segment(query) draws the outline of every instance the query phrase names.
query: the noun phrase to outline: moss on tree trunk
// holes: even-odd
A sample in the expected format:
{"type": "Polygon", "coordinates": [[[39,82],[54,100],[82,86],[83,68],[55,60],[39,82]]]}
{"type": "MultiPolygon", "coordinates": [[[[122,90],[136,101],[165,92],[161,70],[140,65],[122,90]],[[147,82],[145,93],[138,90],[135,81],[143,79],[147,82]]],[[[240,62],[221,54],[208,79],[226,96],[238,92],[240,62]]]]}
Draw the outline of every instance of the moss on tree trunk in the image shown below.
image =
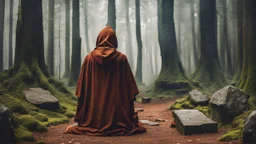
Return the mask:
{"type": "Polygon", "coordinates": [[[256,94],[256,59],[255,55],[256,51],[256,40],[255,42],[256,36],[256,26],[255,28],[256,22],[256,14],[255,16],[256,10],[256,1],[254,0],[246,0],[248,1],[243,1],[243,49],[243,64],[241,76],[237,86],[242,89],[254,95],[256,94]]]}
{"type": "Polygon", "coordinates": [[[218,88],[223,86],[226,82],[224,75],[221,70],[220,63],[218,58],[217,45],[217,41],[216,28],[217,24],[216,17],[216,1],[214,0],[210,1],[200,0],[200,19],[201,41],[201,56],[200,58],[198,67],[197,67],[195,72],[192,76],[192,78],[200,83],[203,87],[208,88],[218,88]]]}
{"type": "Polygon", "coordinates": [[[155,86],[156,90],[161,92],[171,90],[182,89],[186,89],[190,88],[190,83],[187,77],[186,77],[178,54],[177,47],[175,32],[173,15],[174,9],[173,9],[174,4],[173,0],[158,0],[158,23],[159,43],[161,52],[162,64],[161,70],[159,75],[156,81],[155,82],[155,86]]]}

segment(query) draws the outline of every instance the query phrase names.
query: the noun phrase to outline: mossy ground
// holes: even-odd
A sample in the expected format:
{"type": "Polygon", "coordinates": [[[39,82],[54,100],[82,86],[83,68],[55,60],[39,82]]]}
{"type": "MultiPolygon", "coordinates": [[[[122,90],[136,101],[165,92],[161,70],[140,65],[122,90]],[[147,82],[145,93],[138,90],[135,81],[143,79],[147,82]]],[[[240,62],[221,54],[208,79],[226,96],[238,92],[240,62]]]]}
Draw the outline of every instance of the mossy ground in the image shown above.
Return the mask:
{"type": "Polygon", "coordinates": [[[179,99],[169,108],[172,110],[188,109],[195,109],[201,112],[205,115],[209,117],[210,115],[210,110],[208,106],[196,105],[192,104],[189,99],[189,96],[185,96],[185,97],[179,99]]]}
{"type": "Polygon", "coordinates": [[[57,80],[52,77],[46,77],[38,67],[36,67],[32,70],[22,64],[18,71],[14,74],[14,68],[11,69],[0,74],[0,103],[4,104],[7,107],[12,110],[13,114],[17,119],[18,124],[14,131],[16,140],[20,140],[33,141],[34,139],[32,135],[32,131],[42,132],[47,131],[47,126],[68,122],[70,117],[74,117],[76,109],[77,99],[69,89],[61,82],[57,80]],[[24,97],[23,90],[33,87],[41,87],[45,89],[50,91],[55,97],[59,99],[59,108],[55,110],[47,110],[39,108],[30,103],[26,101],[24,97]]]}

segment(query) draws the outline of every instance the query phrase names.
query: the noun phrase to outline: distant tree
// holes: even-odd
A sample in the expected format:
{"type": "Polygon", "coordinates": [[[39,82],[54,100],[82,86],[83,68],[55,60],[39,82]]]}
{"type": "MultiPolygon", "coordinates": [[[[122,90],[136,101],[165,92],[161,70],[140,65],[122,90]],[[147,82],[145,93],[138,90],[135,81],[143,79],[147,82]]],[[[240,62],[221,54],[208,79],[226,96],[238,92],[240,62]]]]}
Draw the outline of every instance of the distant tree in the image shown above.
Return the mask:
{"type": "Polygon", "coordinates": [[[5,0],[0,0],[0,72],[4,71],[3,70],[3,40],[4,30],[4,26],[5,10],[5,0]]]}
{"type": "Polygon", "coordinates": [[[137,43],[138,49],[137,62],[137,66],[135,78],[136,78],[137,82],[142,83],[142,47],[141,32],[141,24],[140,20],[141,22],[140,15],[140,0],[135,0],[136,18],[136,33],[137,43]]]}
{"type": "Polygon", "coordinates": [[[107,25],[108,25],[114,30],[116,30],[116,9],[115,0],[108,0],[108,18],[106,26],[107,25]]]}
{"type": "Polygon", "coordinates": [[[130,17],[128,16],[130,16],[129,12],[130,14],[129,7],[130,9],[129,4],[131,3],[129,3],[130,1],[129,0],[125,0],[125,4],[126,18],[126,25],[127,35],[126,50],[127,52],[126,53],[129,60],[129,62],[131,66],[132,70],[134,67],[134,61],[132,55],[133,57],[132,41],[131,25],[130,24],[130,17]]]}
{"type": "Polygon", "coordinates": [[[243,2],[242,0],[237,0],[237,39],[236,43],[237,41],[236,48],[237,52],[236,53],[236,64],[235,75],[233,79],[233,81],[232,83],[236,84],[238,81],[241,75],[242,68],[243,62],[243,10],[242,6],[243,2]]]}
{"type": "Polygon", "coordinates": [[[79,76],[81,64],[81,41],[80,32],[80,28],[79,23],[80,25],[79,12],[79,0],[73,0],[72,3],[73,5],[72,12],[73,10],[72,15],[72,51],[71,64],[71,68],[68,85],[71,86],[75,85],[77,82],[79,76]]]}
{"type": "Polygon", "coordinates": [[[54,7],[55,3],[55,0],[49,0],[48,7],[49,7],[48,24],[48,61],[47,65],[48,65],[49,72],[53,77],[54,73],[54,18],[55,12],[53,11],[55,11],[54,7]]]}
{"type": "Polygon", "coordinates": [[[9,11],[10,9],[9,16],[9,68],[12,66],[13,62],[13,43],[12,45],[13,41],[13,0],[10,0],[10,5],[9,3],[10,8],[9,11]]]}
{"type": "Polygon", "coordinates": [[[69,77],[70,69],[70,0],[65,0],[65,72],[63,78],[67,78],[69,77]]]}
{"type": "Polygon", "coordinates": [[[243,0],[243,5],[242,3],[243,11],[243,39],[242,43],[243,49],[243,60],[242,71],[240,79],[237,86],[255,96],[256,92],[256,58],[255,53],[256,55],[256,43],[255,38],[256,40],[256,32],[255,34],[256,28],[256,14],[255,16],[256,10],[256,1],[254,0],[243,0]]]}
{"type": "Polygon", "coordinates": [[[192,40],[193,54],[193,58],[195,66],[196,68],[198,65],[198,61],[199,63],[197,49],[196,45],[196,41],[195,36],[196,38],[195,29],[195,17],[194,19],[195,15],[194,17],[195,12],[194,7],[194,1],[190,1],[190,10],[191,24],[191,28],[192,40]]]}
{"type": "Polygon", "coordinates": [[[223,73],[222,73],[219,61],[217,47],[217,37],[216,32],[217,28],[216,11],[216,0],[207,1],[205,0],[200,0],[200,15],[201,45],[201,56],[199,62],[199,64],[196,70],[192,76],[193,79],[197,81],[203,86],[208,88],[215,87],[213,88],[222,87],[226,82],[226,81],[223,73]]]}
{"type": "Polygon", "coordinates": [[[190,84],[189,83],[187,77],[186,77],[178,54],[176,38],[175,33],[174,20],[173,16],[174,12],[174,1],[172,0],[158,0],[158,30],[159,42],[161,53],[162,66],[161,69],[160,73],[155,83],[156,90],[164,91],[169,90],[188,88],[190,84]]]}
{"type": "Polygon", "coordinates": [[[89,15],[88,14],[88,0],[82,0],[83,4],[84,13],[84,17],[85,31],[85,41],[87,53],[91,52],[90,51],[90,47],[89,34],[88,17],[89,15]]]}

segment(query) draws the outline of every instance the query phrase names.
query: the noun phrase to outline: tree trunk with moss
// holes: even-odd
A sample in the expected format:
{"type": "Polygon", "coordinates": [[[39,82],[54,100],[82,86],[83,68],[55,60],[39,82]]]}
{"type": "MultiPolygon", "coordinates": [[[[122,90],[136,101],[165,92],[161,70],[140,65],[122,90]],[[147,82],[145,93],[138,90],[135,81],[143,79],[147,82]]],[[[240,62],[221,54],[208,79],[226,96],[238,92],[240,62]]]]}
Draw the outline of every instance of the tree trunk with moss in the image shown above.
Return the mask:
{"type": "Polygon", "coordinates": [[[9,3],[10,8],[9,15],[9,68],[12,66],[13,62],[13,44],[12,46],[13,42],[13,0],[10,0],[10,5],[9,3]]]}
{"type": "Polygon", "coordinates": [[[4,29],[4,25],[5,9],[5,0],[0,0],[0,74],[3,70],[3,41],[4,29]]]}
{"type": "Polygon", "coordinates": [[[140,15],[140,0],[135,0],[136,18],[136,33],[137,43],[138,49],[137,62],[137,66],[135,78],[136,78],[137,82],[142,83],[142,45],[141,34],[140,15]]]}
{"type": "Polygon", "coordinates": [[[242,6],[243,2],[242,0],[237,0],[237,41],[236,48],[237,46],[236,51],[237,51],[236,54],[236,58],[235,75],[233,79],[232,83],[235,84],[237,83],[241,75],[243,60],[243,10],[242,6]]]}
{"type": "Polygon", "coordinates": [[[65,72],[63,78],[67,78],[69,77],[70,69],[70,0],[65,0],[65,72]]]}
{"type": "Polygon", "coordinates": [[[256,51],[256,40],[255,42],[256,36],[256,32],[255,34],[256,29],[255,24],[256,26],[256,14],[255,16],[256,10],[256,1],[254,0],[245,0],[247,1],[243,1],[243,64],[241,76],[239,82],[237,86],[255,96],[256,92],[256,59],[255,55],[256,51]]]}
{"type": "Polygon", "coordinates": [[[73,6],[72,19],[72,49],[71,64],[71,68],[68,85],[70,86],[74,86],[77,82],[79,76],[81,64],[81,41],[80,32],[80,28],[79,23],[80,25],[79,12],[79,0],[73,0],[72,2],[73,6]]]}
{"type": "Polygon", "coordinates": [[[114,30],[116,30],[116,9],[115,0],[108,0],[108,17],[107,24],[105,25],[109,26],[108,25],[114,30]]]}
{"type": "Polygon", "coordinates": [[[189,83],[187,77],[186,77],[178,54],[177,47],[175,32],[174,23],[173,12],[174,14],[174,1],[172,0],[161,0],[163,1],[158,1],[158,16],[160,16],[158,20],[158,32],[160,48],[161,53],[162,65],[160,73],[155,83],[155,87],[157,91],[165,91],[179,89],[187,88],[189,87],[189,83]]]}
{"type": "Polygon", "coordinates": [[[217,44],[216,25],[217,27],[216,14],[216,1],[214,0],[209,1],[204,0],[200,0],[200,20],[201,42],[201,56],[199,62],[199,64],[196,70],[192,76],[192,78],[200,83],[203,87],[210,88],[218,88],[223,86],[226,82],[224,75],[221,70],[220,63],[218,57],[217,44]]]}

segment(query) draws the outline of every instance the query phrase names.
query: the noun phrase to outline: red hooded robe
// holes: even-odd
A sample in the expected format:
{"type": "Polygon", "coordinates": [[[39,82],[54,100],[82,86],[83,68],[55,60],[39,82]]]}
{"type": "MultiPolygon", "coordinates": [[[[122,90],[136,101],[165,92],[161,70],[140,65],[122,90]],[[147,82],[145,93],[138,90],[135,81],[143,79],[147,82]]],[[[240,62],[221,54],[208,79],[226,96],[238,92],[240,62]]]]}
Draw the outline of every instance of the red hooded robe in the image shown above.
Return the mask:
{"type": "Polygon", "coordinates": [[[145,128],[139,124],[137,113],[134,112],[134,103],[135,97],[139,92],[127,59],[125,55],[115,49],[118,47],[117,39],[114,30],[108,26],[101,31],[97,39],[96,48],[91,53],[87,55],[82,65],[76,91],[76,95],[79,99],[78,102],[75,120],[79,125],[71,127],[65,133],[92,135],[128,135],[146,132],[145,128]]]}

